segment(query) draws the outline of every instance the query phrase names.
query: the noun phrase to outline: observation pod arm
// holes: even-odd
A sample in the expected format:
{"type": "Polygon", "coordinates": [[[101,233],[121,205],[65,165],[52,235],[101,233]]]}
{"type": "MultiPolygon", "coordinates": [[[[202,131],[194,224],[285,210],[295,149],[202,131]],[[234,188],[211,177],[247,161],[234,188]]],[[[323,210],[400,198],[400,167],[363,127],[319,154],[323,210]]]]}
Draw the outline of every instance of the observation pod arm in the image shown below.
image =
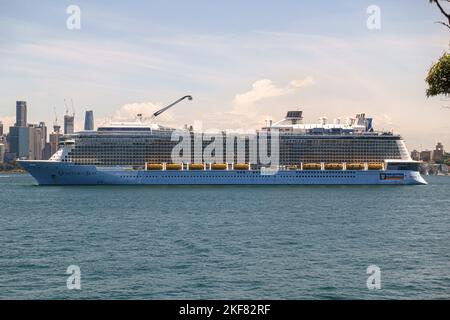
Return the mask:
{"type": "Polygon", "coordinates": [[[152,114],[151,119],[152,120],[170,108],[176,104],[177,104],[183,100],[187,98],[189,100],[193,100],[192,96],[188,95],[186,95],[165,107],[159,110],[152,114]]]}

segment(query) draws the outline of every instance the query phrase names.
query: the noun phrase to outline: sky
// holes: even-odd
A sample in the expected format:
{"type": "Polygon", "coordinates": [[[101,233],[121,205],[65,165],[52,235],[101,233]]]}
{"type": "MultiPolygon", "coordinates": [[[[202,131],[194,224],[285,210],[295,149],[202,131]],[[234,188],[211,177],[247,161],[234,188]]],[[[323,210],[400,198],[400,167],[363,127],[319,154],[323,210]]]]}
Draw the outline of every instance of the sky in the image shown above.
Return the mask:
{"type": "Polygon", "coordinates": [[[148,116],[159,108],[187,94],[193,95],[194,100],[180,103],[158,118],[161,124],[179,126],[201,120],[205,128],[230,129],[260,128],[266,119],[280,120],[289,110],[304,110],[304,122],[316,123],[319,117],[325,116],[331,121],[336,118],[344,119],[361,112],[373,118],[376,129],[393,130],[403,136],[409,149],[432,149],[439,140],[450,150],[450,101],[442,97],[426,98],[426,75],[429,68],[448,48],[450,31],[435,22],[442,19],[439,11],[426,0],[351,0],[317,1],[289,0],[284,1],[246,0],[211,1],[207,0],[173,1],[48,1],[0,1],[0,119],[6,127],[15,123],[15,100],[26,100],[28,107],[28,123],[45,121],[50,127],[55,120],[55,110],[59,124],[68,108],[71,113],[73,99],[77,131],[82,129],[85,110],[93,110],[97,127],[106,121],[132,119],[138,112],[148,116]],[[67,21],[72,15],[66,11],[71,4],[80,8],[80,29],[68,29],[67,21]],[[368,28],[367,23],[373,21],[373,11],[366,12],[373,4],[380,9],[379,28],[368,28]]]}

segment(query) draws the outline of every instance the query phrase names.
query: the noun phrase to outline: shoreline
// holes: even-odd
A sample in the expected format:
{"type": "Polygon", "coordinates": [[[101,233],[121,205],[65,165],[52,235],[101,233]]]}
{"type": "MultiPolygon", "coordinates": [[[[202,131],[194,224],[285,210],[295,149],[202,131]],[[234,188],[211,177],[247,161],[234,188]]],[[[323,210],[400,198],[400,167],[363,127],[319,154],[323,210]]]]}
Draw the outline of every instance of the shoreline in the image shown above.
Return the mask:
{"type": "Polygon", "coordinates": [[[15,169],[13,170],[0,170],[0,174],[22,174],[27,172],[24,170],[15,169]]]}

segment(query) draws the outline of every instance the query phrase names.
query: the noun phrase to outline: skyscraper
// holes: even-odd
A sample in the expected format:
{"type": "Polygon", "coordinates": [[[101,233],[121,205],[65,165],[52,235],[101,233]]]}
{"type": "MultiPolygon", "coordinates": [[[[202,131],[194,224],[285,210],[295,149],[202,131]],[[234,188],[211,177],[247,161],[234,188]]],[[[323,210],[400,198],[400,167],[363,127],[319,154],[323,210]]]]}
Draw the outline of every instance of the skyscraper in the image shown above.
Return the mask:
{"type": "Polygon", "coordinates": [[[43,152],[43,160],[48,160],[52,156],[51,151],[51,145],[48,141],[45,145],[43,152]]]}
{"type": "Polygon", "coordinates": [[[36,131],[36,125],[34,125],[30,124],[28,128],[29,130],[29,147],[28,154],[27,158],[30,160],[41,160],[40,157],[36,158],[35,156],[39,147],[39,145],[37,143],[37,136],[40,135],[40,131],[38,134],[36,131]]]}
{"type": "Polygon", "coordinates": [[[28,159],[33,160],[43,160],[43,153],[45,145],[46,139],[45,137],[46,129],[45,123],[41,123],[38,125],[29,125],[28,130],[29,128],[29,150],[28,159]]]}
{"type": "Polygon", "coordinates": [[[28,158],[29,154],[29,135],[30,137],[29,131],[30,131],[28,127],[23,127],[15,126],[9,128],[9,152],[14,154],[14,158],[28,158]]]}
{"type": "Polygon", "coordinates": [[[60,134],[60,127],[61,129],[60,124],[59,126],[56,122],[53,126],[53,133],[57,133],[60,134]]]}
{"type": "Polygon", "coordinates": [[[48,160],[51,156],[51,144],[48,142],[47,137],[47,128],[44,122],[40,122],[39,126],[43,128],[43,135],[42,144],[43,148],[42,153],[42,160],[48,160]]]}
{"type": "Polygon", "coordinates": [[[58,149],[59,147],[59,139],[62,135],[60,132],[60,127],[59,125],[55,123],[53,127],[54,130],[53,131],[49,136],[50,144],[50,152],[52,156],[58,149]]]}
{"type": "Polygon", "coordinates": [[[64,134],[70,134],[74,133],[74,115],[72,115],[66,114],[64,117],[64,134]]]}
{"type": "Polygon", "coordinates": [[[47,128],[45,124],[45,122],[40,122],[38,126],[41,132],[39,137],[36,137],[36,143],[40,145],[39,146],[40,151],[36,151],[36,157],[40,156],[40,159],[45,160],[46,160],[50,157],[46,155],[50,153],[50,146],[48,146],[47,154],[45,149],[47,142],[47,128]]]}
{"type": "Polygon", "coordinates": [[[0,120],[0,136],[3,136],[3,124],[0,120]]]}
{"type": "Polygon", "coordinates": [[[16,122],[15,126],[18,127],[27,127],[27,106],[26,101],[16,101],[16,122]]]}
{"type": "Polygon", "coordinates": [[[87,110],[85,113],[85,117],[84,130],[94,130],[94,126],[93,111],[91,110],[87,110]]]}
{"type": "Polygon", "coordinates": [[[45,122],[40,122],[39,125],[39,127],[43,129],[43,143],[44,145],[47,141],[47,128],[45,124],[45,122]]]}

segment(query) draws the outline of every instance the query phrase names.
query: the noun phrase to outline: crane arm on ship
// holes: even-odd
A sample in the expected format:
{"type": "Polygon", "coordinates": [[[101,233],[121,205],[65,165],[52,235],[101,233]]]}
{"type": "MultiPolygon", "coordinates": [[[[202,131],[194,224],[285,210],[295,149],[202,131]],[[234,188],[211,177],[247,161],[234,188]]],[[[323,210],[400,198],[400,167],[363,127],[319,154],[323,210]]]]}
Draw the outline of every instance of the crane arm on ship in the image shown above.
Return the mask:
{"type": "Polygon", "coordinates": [[[188,100],[192,100],[193,99],[192,96],[188,95],[186,95],[165,107],[159,110],[152,114],[151,119],[152,120],[176,104],[187,98],[188,100]]]}

